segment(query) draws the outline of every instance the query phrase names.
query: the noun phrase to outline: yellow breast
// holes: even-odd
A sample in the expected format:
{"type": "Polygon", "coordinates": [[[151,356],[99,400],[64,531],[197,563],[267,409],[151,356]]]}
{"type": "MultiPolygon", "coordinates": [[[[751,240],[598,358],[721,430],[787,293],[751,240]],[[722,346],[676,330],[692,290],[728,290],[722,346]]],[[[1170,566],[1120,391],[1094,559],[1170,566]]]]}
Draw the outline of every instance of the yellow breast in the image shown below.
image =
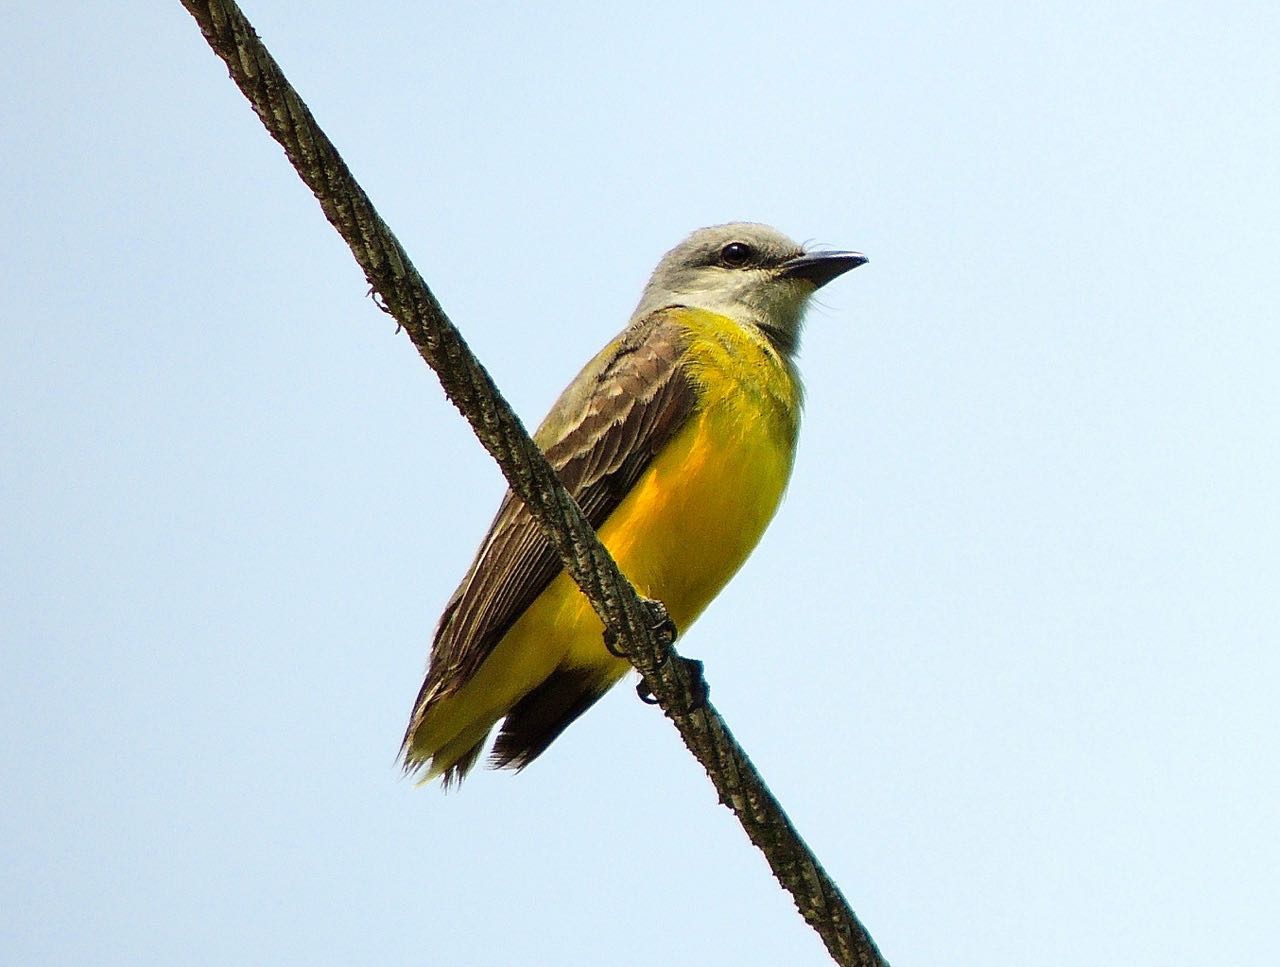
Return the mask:
{"type": "Polygon", "coordinates": [[[693,417],[646,470],[632,491],[600,529],[600,538],[641,593],[664,602],[677,628],[683,631],[734,575],[756,545],[779,505],[792,468],[801,401],[799,383],[790,364],[761,336],[720,315],[698,310],[684,310],[678,318],[689,328],[690,344],[686,360],[700,399],[693,417]]]}

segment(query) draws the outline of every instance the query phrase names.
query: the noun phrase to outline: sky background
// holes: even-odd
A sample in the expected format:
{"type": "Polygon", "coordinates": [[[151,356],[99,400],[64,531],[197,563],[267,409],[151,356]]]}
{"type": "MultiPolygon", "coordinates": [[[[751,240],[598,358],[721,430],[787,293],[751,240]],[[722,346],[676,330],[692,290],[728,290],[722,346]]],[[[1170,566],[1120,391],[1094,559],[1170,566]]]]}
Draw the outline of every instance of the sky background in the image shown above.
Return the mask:
{"type": "MultiPolygon", "coordinates": [[[[1280,446],[1280,9],[1273,3],[495,4],[252,2],[247,14],[515,408],[533,425],[580,365],[623,325],[658,257],[694,227],[735,219],[766,221],[799,239],[866,251],[872,262],[823,291],[802,345],[808,408],[791,491],[759,550],[680,646],[705,661],[713,699],[893,965],[1273,964],[1280,937],[1280,446]]],[[[500,475],[402,334],[371,302],[353,260],[177,2],[11,8],[1,37],[0,346],[0,960],[6,964],[822,965],[826,955],[662,716],[619,687],[522,775],[478,773],[451,795],[402,780],[394,760],[439,612],[467,565],[504,489],[500,475]]]]}

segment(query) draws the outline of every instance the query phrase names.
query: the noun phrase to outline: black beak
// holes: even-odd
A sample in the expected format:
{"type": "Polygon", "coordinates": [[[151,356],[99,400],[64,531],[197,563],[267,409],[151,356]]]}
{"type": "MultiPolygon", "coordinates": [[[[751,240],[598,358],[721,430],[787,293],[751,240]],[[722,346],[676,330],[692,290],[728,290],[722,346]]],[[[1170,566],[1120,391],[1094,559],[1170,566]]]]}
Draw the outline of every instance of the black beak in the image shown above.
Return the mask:
{"type": "Polygon", "coordinates": [[[815,288],[819,288],[846,272],[866,263],[868,259],[859,252],[828,251],[808,253],[789,260],[781,265],[783,277],[803,278],[811,282],[815,288]]]}

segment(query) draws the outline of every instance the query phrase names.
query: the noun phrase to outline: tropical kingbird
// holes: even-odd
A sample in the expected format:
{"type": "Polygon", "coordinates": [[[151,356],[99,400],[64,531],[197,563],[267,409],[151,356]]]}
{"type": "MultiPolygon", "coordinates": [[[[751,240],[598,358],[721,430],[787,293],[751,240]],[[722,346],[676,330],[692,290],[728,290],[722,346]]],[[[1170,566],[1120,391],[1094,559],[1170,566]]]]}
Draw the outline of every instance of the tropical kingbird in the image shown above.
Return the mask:
{"type": "MultiPolygon", "coordinates": [[[[699,229],[664,256],[652,276],[629,323],[569,384],[533,437],[638,593],[663,603],[676,628],[683,633],[742,565],[777,509],[792,469],[803,392],[794,363],[805,306],[816,289],[867,260],[857,252],[806,250],[774,229],[749,222],[699,229]]],[[[523,502],[508,491],[470,569],[446,606],[435,633],[428,669],[400,750],[406,771],[457,783],[474,765],[493,727],[503,720],[489,763],[496,768],[524,768],[632,667],[605,647],[602,622],[566,572],[523,502]]]]}

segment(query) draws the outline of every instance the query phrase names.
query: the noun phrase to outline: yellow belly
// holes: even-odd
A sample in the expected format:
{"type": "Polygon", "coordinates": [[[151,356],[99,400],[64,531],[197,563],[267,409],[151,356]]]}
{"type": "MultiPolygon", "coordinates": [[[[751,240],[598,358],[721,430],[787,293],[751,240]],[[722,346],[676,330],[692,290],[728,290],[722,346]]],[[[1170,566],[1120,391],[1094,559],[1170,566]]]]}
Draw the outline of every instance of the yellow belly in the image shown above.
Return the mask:
{"type": "MultiPolygon", "coordinates": [[[[735,407],[717,406],[697,415],[661,454],[599,531],[602,541],[640,593],[663,602],[678,630],[684,632],[744,563],[776,511],[788,479],[792,460],[791,442],[757,417],[752,427],[745,427],[735,407]]],[[[594,626],[591,631],[594,642],[578,639],[570,657],[575,665],[600,661],[600,623],[586,605],[594,626]]]]}

